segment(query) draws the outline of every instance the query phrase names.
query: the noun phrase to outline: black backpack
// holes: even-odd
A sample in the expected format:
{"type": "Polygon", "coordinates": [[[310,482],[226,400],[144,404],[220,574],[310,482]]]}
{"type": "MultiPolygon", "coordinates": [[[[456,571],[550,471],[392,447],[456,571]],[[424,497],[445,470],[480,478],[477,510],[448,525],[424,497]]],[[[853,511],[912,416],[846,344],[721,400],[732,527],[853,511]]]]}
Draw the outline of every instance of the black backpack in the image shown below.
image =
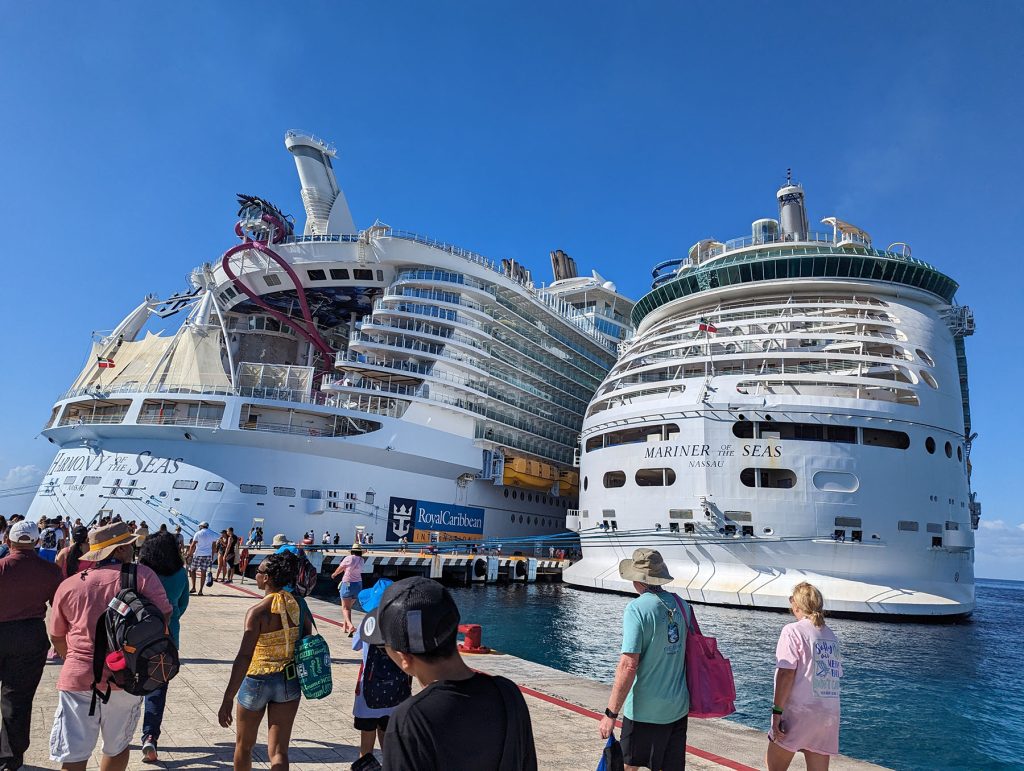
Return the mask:
{"type": "Polygon", "coordinates": [[[372,709],[395,707],[411,695],[411,677],[401,670],[392,660],[381,645],[370,645],[359,682],[359,686],[367,706],[372,709]]]}
{"type": "Polygon", "coordinates": [[[319,574],[316,568],[305,554],[298,554],[299,566],[296,580],[294,584],[294,593],[299,596],[304,597],[309,596],[314,590],[317,584],[319,578],[319,574]]]}
{"type": "Polygon", "coordinates": [[[137,589],[137,566],[132,563],[121,564],[120,590],[97,621],[93,662],[94,680],[90,716],[94,714],[97,697],[105,704],[109,699],[111,689],[109,682],[105,693],[99,690],[105,667],[111,670],[110,681],[131,695],[146,695],[164,687],[179,671],[178,651],[167,627],[163,612],[137,589]]]}

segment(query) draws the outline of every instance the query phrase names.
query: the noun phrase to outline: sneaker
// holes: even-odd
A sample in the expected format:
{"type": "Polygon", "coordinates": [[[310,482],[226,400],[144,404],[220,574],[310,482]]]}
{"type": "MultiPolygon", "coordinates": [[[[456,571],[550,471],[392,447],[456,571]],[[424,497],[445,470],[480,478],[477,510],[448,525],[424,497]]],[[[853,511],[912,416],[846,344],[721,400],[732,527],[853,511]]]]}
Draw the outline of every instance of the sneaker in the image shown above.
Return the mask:
{"type": "Polygon", "coordinates": [[[142,757],[144,762],[150,763],[154,763],[158,762],[158,757],[156,740],[151,735],[147,735],[143,741],[142,750],[142,757]]]}

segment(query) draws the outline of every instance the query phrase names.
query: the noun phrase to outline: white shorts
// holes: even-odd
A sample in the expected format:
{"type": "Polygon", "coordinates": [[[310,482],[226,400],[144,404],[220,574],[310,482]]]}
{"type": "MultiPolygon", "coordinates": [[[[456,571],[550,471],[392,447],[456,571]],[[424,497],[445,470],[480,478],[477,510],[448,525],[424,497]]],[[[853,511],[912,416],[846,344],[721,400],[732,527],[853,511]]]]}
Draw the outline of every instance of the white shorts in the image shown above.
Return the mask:
{"type": "Polygon", "coordinates": [[[140,717],[143,697],[129,694],[119,690],[112,690],[108,702],[104,705],[98,698],[95,713],[91,718],[89,713],[92,696],[91,692],[58,691],[59,699],[50,738],[50,759],[60,763],[73,763],[86,761],[90,758],[101,735],[103,740],[102,751],[105,756],[116,756],[129,747],[140,717]]]}

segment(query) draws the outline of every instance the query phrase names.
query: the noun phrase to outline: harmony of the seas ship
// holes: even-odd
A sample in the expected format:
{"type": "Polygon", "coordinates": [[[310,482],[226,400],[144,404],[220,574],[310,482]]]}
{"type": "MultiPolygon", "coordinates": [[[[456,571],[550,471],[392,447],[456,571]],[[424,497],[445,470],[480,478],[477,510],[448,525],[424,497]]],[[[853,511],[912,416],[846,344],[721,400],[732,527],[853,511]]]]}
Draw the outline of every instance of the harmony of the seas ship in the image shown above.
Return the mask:
{"type": "Polygon", "coordinates": [[[913,257],[904,242],[875,249],[867,232],[832,216],[823,220],[830,232],[810,232],[802,187],[789,181],[778,192],[779,218],[754,221],[751,236],[730,241],[700,240],[684,258],[655,266],[652,291],[638,301],[631,315],[637,329],[587,409],[582,439],[580,508],[569,515],[570,528],[580,531],[584,558],[564,573],[568,583],[623,592],[629,588],[617,573],[618,562],[640,544],[659,547],[675,579],[670,588],[699,603],[785,609],[794,584],[807,579],[821,588],[829,610],[849,614],[963,617],[974,609],[974,533],[981,513],[970,486],[971,429],[964,338],[975,330],[971,311],[954,300],[958,284],[932,266],[913,257]]]}
{"type": "Polygon", "coordinates": [[[288,132],[284,141],[297,167],[306,219],[301,235],[280,209],[255,196],[239,196],[237,243],[219,258],[192,271],[187,290],[162,300],[149,296],[112,331],[97,335],[82,373],[57,401],[43,434],[60,448],[30,508],[29,517],[68,515],[88,522],[101,515],[183,523],[187,532],[206,519],[214,529],[262,527],[268,540],[273,533],[338,532],[348,541],[361,529],[377,542],[497,539],[565,533],[566,510],[576,506],[579,478],[572,461],[587,403],[615,359],[617,343],[629,332],[632,303],[599,275],[577,276],[575,261],[561,250],[551,253],[556,281],[536,287],[528,270],[511,259],[496,262],[456,246],[379,224],[357,231],[333,169],[334,147],[307,133],[288,132]],[[178,314],[185,320],[168,334],[149,332],[147,324],[178,314]]]}

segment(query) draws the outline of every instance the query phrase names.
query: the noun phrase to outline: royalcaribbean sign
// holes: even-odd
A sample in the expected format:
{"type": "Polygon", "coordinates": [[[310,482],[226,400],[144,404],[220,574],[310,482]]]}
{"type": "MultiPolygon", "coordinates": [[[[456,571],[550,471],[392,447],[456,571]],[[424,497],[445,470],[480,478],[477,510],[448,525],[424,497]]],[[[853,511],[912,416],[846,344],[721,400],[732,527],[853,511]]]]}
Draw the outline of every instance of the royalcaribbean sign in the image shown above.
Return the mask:
{"type": "Polygon", "coordinates": [[[430,542],[433,538],[440,541],[455,540],[473,540],[482,536],[485,512],[482,508],[390,497],[387,541],[397,541],[404,537],[411,542],[430,542]]]}

